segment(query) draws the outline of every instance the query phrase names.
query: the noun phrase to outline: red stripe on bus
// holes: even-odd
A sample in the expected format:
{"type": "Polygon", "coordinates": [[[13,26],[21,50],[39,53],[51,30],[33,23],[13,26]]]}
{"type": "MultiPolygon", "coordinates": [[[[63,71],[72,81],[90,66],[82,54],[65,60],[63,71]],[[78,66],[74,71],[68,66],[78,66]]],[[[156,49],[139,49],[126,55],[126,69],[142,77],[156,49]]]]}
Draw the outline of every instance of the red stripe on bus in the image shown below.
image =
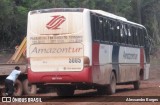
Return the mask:
{"type": "Polygon", "coordinates": [[[99,45],[100,47],[99,43],[93,43],[92,50],[92,59],[93,65],[99,65],[99,45]]]}
{"type": "Polygon", "coordinates": [[[80,82],[92,83],[92,77],[91,73],[92,75],[91,67],[84,67],[82,71],[62,71],[58,72],[60,71],[47,72],[43,71],[45,72],[33,72],[29,67],[28,70],[28,79],[30,83],[65,83],[80,82]]]}
{"type": "Polygon", "coordinates": [[[140,48],[140,65],[141,69],[145,70],[144,69],[144,49],[142,48],[140,48]]]}

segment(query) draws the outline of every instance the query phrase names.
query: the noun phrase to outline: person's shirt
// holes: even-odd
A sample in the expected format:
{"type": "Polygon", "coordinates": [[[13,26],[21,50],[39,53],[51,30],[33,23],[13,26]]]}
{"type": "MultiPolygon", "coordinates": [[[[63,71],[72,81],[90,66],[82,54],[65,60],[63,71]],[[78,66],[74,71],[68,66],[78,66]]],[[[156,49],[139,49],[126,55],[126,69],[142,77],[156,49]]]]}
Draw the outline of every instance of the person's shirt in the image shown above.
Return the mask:
{"type": "Polygon", "coordinates": [[[6,79],[11,80],[14,82],[15,82],[19,75],[20,75],[21,71],[15,69],[15,71],[14,69],[6,79]]]}

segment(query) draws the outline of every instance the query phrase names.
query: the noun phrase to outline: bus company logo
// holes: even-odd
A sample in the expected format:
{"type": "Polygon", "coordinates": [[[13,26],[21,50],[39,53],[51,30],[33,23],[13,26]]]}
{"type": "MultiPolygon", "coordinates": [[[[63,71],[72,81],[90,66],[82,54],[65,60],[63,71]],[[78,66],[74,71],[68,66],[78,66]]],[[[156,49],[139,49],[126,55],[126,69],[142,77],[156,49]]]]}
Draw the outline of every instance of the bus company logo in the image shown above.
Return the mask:
{"type": "Polygon", "coordinates": [[[46,25],[47,28],[50,29],[54,30],[55,29],[60,29],[59,26],[67,19],[63,16],[58,15],[56,16],[51,16],[53,17],[46,25]]]}

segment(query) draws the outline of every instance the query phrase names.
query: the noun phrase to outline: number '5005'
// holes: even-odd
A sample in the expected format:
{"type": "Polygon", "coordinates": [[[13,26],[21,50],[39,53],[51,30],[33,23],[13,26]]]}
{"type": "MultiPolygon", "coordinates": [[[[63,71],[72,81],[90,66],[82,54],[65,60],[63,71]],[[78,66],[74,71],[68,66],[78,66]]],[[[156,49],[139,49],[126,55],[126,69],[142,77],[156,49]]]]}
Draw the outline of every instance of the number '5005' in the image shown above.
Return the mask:
{"type": "Polygon", "coordinates": [[[79,58],[69,58],[69,63],[81,63],[81,59],[79,58]]]}

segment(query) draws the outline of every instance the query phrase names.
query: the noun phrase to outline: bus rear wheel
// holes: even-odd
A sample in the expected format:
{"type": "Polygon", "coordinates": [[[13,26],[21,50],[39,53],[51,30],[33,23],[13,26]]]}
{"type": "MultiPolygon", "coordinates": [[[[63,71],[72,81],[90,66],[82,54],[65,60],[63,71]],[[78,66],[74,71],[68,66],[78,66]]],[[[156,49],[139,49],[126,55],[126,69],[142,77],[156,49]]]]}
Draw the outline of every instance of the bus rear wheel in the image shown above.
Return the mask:
{"type": "Polygon", "coordinates": [[[140,88],[140,80],[133,82],[134,89],[137,90],[140,88]]]}
{"type": "Polygon", "coordinates": [[[97,88],[97,93],[100,95],[105,95],[106,93],[106,89],[107,91],[106,86],[101,86],[97,88]]]}
{"type": "Polygon", "coordinates": [[[138,80],[133,82],[134,90],[138,90],[140,87],[140,80],[143,76],[143,71],[141,69],[140,74],[138,78],[138,80]]]}
{"type": "Polygon", "coordinates": [[[114,72],[112,72],[110,78],[110,83],[111,84],[107,85],[106,93],[109,95],[114,94],[116,91],[116,77],[114,72]]]}
{"type": "Polygon", "coordinates": [[[24,93],[28,95],[33,95],[37,93],[37,86],[33,84],[29,83],[28,79],[25,79],[23,82],[24,93]]]}
{"type": "Polygon", "coordinates": [[[14,91],[13,95],[16,96],[21,96],[22,94],[23,89],[21,81],[17,79],[14,86],[14,91]]]}
{"type": "Polygon", "coordinates": [[[74,95],[74,91],[75,89],[73,87],[69,86],[66,86],[62,87],[57,87],[56,90],[58,96],[73,96],[74,95]]]}

